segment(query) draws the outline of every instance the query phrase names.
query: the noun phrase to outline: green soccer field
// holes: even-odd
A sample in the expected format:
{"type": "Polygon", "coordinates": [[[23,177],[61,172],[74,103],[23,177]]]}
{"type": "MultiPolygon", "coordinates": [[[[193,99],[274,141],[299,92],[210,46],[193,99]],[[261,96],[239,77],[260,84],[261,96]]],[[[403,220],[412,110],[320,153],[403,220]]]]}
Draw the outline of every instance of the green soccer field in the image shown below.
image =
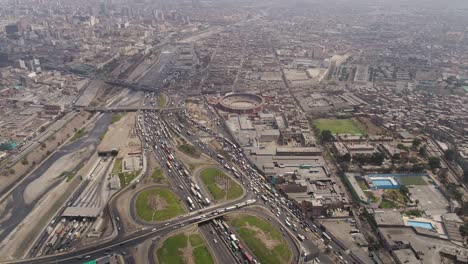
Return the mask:
{"type": "Polygon", "coordinates": [[[332,134],[347,134],[360,135],[364,134],[364,131],[363,131],[356,125],[352,119],[319,119],[315,120],[314,125],[321,131],[327,130],[331,131],[332,134]]]}

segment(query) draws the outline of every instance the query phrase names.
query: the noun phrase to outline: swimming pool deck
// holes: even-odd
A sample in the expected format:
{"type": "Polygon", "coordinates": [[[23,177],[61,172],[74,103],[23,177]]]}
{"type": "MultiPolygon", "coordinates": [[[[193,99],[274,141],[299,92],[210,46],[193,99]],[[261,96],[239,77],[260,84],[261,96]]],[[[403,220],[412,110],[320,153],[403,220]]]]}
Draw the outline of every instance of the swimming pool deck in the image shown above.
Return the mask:
{"type": "Polygon", "coordinates": [[[443,227],[443,223],[441,222],[436,221],[432,219],[425,218],[419,217],[411,217],[403,216],[403,221],[405,226],[412,226],[416,228],[422,228],[427,230],[431,230],[441,235],[446,235],[446,234],[443,227]],[[430,229],[418,226],[417,224],[415,225],[408,223],[410,221],[414,222],[427,223],[431,225],[432,225],[433,229],[430,229]]]}

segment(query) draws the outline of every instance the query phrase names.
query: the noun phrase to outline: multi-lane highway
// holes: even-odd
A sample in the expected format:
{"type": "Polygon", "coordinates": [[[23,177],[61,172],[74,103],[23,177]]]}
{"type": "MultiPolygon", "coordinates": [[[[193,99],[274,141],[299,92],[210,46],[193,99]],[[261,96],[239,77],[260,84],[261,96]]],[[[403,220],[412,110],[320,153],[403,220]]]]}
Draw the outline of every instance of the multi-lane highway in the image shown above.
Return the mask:
{"type": "MultiPolygon", "coordinates": [[[[133,214],[134,220],[147,227],[136,232],[126,233],[123,229],[115,203],[110,203],[109,207],[112,219],[116,229],[116,236],[108,241],[92,244],[67,253],[26,260],[15,261],[11,263],[80,263],[87,259],[94,259],[107,255],[117,253],[127,256],[128,252],[127,248],[135,246],[149,239],[155,239],[154,247],[161,238],[178,229],[190,224],[200,224],[200,231],[216,254],[216,258],[224,263],[232,263],[239,262],[239,255],[230,250],[222,233],[217,232],[210,220],[221,216],[229,212],[255,205],[270,211],[269,215],[262,210],[255,212],[278,228],[288,241],[293,250],[293,261],[299,264],[301,255],[318,250],[318,244],[329,247],[339,255],[343,263],[351,263],[356,262],[346,253],[346,249],[342,249],[332,241],[326,238],[318,227],[303,217],[301,211],[290,201],[268,185],[261,174],[256,171],[240,148],[225,136],[219,134],[193,120],[190,116],[183,111],[178,110],[173,112],[141,112],[138,118],[137,128],[141,135],[146,152],[154,155],[170,182],[173,191],[177,193],[184,202],[185,206],[190,212],[176,219],[156,224],[142,222],[133,214]],[[173,141],[174,137],[181,137],[190,142],[205,155],[217,162],[229,174],[235,176],[235,180],[242,185],[245,191],[244,196],[237,201],[230,201],[216,206],[205,200],[211,197],[198,186],[186,168],[184,163],[180,161],[174,151],[177,146],[173,141]],[[201,132],[209,135],[214,139],[218,140],[224,147],[227,156],[220,155],[196,135],[201,132]]],[[[317,258],[321,263],[334,263],[326,254],[320,253],[317,258]]],[[[153,251],[150,250],[150,259],[153,251]]]]}

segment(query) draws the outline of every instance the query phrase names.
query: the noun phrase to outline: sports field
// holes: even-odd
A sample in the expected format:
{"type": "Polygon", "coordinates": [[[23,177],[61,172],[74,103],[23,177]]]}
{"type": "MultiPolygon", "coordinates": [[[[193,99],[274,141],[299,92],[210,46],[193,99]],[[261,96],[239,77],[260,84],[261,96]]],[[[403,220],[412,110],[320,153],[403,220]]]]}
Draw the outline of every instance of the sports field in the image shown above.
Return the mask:
{"type": "Polygon", "coordinates": [[[171,191],[167,189],[161,188],[151,188],[140,192],[136,200],[136,212],[138,216],[143,220],[149,222],[164,221],[170,219],[179,215],[183,214],[185,211],[180,200],[178,196],[171,191]]]}
{"type": "Polygon", "coordinates": [[[402,185],[426,185],[428,184],[424,179],[422,176],[395,176],[396,180],[402,185]]]}
{"type": "Polygon", "coordinates": [[[240,215],[234,217],[230,222],[244,243],[249,248],[259,261],[260,263],[279,264],[291,262],[292,253],[287,243],[278,230],[267,221],[256,216],[250,215],[240,215]]]}
{"type": "Polygon", "coordinates": [[[356,125],[352,119],[319,119],[315,120],[314,125],[321,131],[327,130],[331,131],[332,134],[346,134],[359,135],[364,134],[364,131],[363,131],[356,125]]]}
{"type": "Polygon", "coordinates": [[[200,175],[203,183],[209,191],[215,201],[226,200],[230,200],[238,198],[242,196],[243,192],[241,186],[220,170],[216,168],[208,168],[201,171],[200,175]]]}
{"type": "Polygon", "coordinates": [[[163,245],[157,251],[157,256],[159,264],[183,264],[187,263],[204,264],[210,264],[214,263],[213,258],[204,241],[199,234],[192,234],[188,235],[184,234],[179,234],[170,237],[164,241],[163,245]]]}

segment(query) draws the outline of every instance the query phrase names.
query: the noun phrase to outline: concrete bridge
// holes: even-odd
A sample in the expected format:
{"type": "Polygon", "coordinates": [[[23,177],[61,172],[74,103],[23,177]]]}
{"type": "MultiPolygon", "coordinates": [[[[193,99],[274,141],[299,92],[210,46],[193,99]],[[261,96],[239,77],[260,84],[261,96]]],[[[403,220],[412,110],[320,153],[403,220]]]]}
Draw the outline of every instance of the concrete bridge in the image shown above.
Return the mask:
{"type": "Polygon", "coordinates": [[[160,88],[147,85],[143,85],[135,83],[130,83],[119,80],[111,79],[107,79],[109,80],[105,80],[105,82],[106,84],[118,86],[127,88],[135,90],[138,90],[152,92],[158,92],[161,90],[160,88]]]}
{"type": "Polygon", "coordinates": [[[91,112],[135,112],[140,110],[143,111],[157,111],[155,112],[162,111],[169,111],[186,109],[183,107],[163,108],[156,107],[152,106],[118,106],[114,107],[85,107],[80,109],[91,112]]]}

